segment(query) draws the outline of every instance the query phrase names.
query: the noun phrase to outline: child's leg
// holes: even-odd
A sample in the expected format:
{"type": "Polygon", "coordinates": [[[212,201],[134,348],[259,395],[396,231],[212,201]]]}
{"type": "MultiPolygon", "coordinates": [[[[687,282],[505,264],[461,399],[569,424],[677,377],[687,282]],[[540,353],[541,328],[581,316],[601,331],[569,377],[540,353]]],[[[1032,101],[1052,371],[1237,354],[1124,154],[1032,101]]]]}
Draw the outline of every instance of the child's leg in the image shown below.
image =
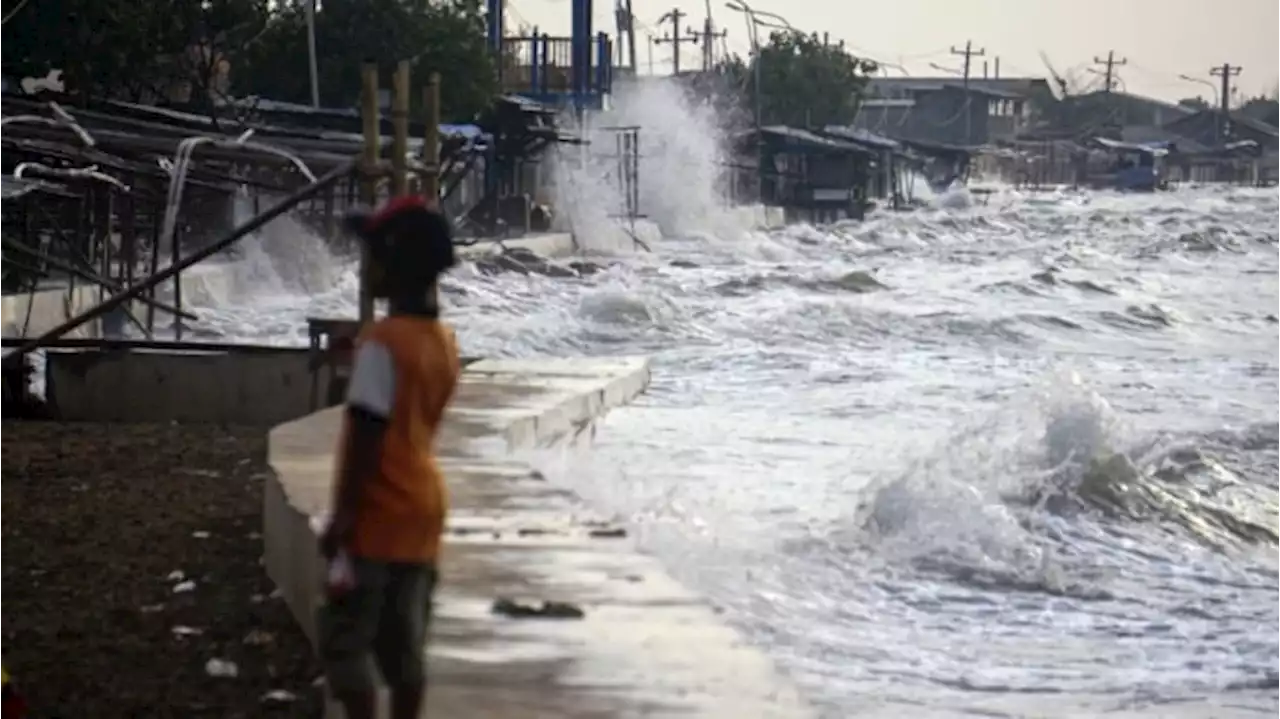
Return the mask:
{"type": "Polygon", "coordinates": [[[376,716],[377,686],[374,663],[374,648],[388,589],[389,571],[386,564],[353,558],[355,583],[352,589],[336,596],[328,597],[318,613],[319,651],[330,689],[345,711],[347,719],[372,719],[376,716]]]}
{"type": "Polygon", "coordinates": [[[398,563],[389,565],[388,582],[375,645],[375,657],[391,691],[391,719],[418,719],[423,703],[426,682],[425,665],[426,642],[437,575],[433,565],[398,563]]]}

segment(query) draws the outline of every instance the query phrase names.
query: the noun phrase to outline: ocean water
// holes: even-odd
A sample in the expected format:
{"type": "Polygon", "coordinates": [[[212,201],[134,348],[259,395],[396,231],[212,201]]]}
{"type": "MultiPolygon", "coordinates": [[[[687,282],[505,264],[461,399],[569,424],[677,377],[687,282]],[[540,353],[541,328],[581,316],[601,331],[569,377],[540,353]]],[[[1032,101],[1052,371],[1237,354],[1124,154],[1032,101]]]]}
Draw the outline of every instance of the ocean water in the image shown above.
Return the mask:
{"type": "MultiPolygon", "coordinates": [[[[864,222],[758,232],[737,224],[716,191],[715,119],[656,86],[624,99],[617,119],[644,126],[641,201],[662,232],[649,253],[617,238],[604,179],[609,166],[569,154],[561,160],[560,204],[572,208],[565,219],[607,268],[580,280],[456,270],[444,286],[449,312],[467,354],[502,356],[645,354],[653,358],[654,385],[637,403],[610,414],[587,457],[538,459],[589,502],[630,522],[640,543],[769,653],[834,718],[875,710],[898,716],[1274,716],[1280,706],[1280,584],[1275,544],[1278,416],[1277,191],[1209,186],[1153,195],[998,190],[983,204],[960,189],[912,213],[876,213],[864,222]]],[[[220,271],[233,274],[233,292],[196,290],[201,335],[287,344],[305,343],[305,316],[354,314],[354,268],[286,218],[270,225],[220,271]]]]}

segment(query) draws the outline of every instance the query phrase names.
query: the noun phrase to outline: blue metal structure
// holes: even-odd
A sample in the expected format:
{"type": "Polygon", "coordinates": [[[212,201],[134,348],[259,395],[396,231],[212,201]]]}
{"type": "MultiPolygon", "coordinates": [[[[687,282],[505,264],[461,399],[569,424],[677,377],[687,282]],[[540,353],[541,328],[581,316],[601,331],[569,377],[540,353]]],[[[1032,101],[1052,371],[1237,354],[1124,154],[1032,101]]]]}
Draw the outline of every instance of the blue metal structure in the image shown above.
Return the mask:
{"type": "Polygon", "coordinates": [[[497,59],[500,86],[504,92],[522,96],[550,106],[575,110],[602,109],[611,90],[612,80],[612,41],[606,33],[593,33],[592,16],[593,0],[571,0],[572,20],[572,33],[570,37],[552,37],[535,31],[528,36],[506,37],[502,22],[505,0],[487,0],[488,19],[487,38],[489,48],[497,59]]]}

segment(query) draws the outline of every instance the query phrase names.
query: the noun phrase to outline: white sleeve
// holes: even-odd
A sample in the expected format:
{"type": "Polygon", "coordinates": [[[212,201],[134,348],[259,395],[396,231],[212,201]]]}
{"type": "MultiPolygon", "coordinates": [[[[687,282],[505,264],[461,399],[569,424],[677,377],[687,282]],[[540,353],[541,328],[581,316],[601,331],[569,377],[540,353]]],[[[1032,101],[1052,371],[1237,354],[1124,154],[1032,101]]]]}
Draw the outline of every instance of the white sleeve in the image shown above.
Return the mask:
{"type": "Polygon", "coordinates": [[[360,408],[381,417],[389,417],[394,403],[396,379],[393,360],[390,352],[385,345],[372,341],[365,341],[359,348],[354,359],[352,374],[348,385],[347,402],[349,406],[360,408]]]}

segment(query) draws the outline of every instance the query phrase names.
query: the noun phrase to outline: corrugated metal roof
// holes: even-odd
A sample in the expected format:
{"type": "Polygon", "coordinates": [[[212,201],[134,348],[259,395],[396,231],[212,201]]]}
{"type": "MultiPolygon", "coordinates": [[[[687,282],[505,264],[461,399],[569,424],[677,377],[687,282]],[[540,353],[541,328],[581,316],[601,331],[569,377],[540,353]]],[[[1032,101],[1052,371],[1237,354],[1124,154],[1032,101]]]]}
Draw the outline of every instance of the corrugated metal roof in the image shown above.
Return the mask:
{"type": "Polygon", "coordinates": [[[888,137],[880,135],[865,129],[851,126],[829,125],[822,129],[824,133],[848,140],[863,146],[883,150],[897,150],[901,147],[900,143],[888,137]]]}
{"type": "Polygon", "coordinates": [[[1180,153],[1199,153],[1208,152],[1210,148],[1192,139],[1184,137],[1162,127],[1146,125],[1132,125],[1121,128],[1121,139],[1126,142],[1145,144],[1161,143],[1176,146],[1180,153]]]}
{"type": "Polygon", "coordinates": [[[1002,89],[996,86],[990,85],[982,85],[973,81],[967,86],[960,82],[952,82],[940,86],[944,89],[955,90],[1004,99],[1017,100],[1021,100],[1026,99],[1026,93],[1002,89]]]}
{"type": "Polygon", "coordinates": [[[781,125],[761,127],[760,133],[783,138],[798,144],[828,149],[841,150],[863,154],[870,154],[869,150],[862,146],[851,142],[822,136],[807,130],[781,125]]]}
{"type": "Polygon", "coordinates": [[[1113,150],[1146,153],[1156,156],[1162,156],[1168,154],[1168,148],[1164,145],[1168,143],[1139,143],[1118,141],[1103,137],[1095,137],[1092,141],[1101,146],[1113,150]]]}
{"type": "MultiPolygon", "coordinates": [[[[1232,124],[1241,125],[1261,134],[1273,137],[1280,137],[1280,131],[1275,127],[1237,112],[1231,112],[1228,116],[1232,124]]],[[[1204,116],[1215,116],[1221,114],[1221,110],[1215,108],[1204,110],[1195,111],[1188,115],[1166,123],[1163,127],[1170,128],[1184,127],[1191,123],[1192,119],[1204,116]]]]}
{"type": "MultiPolygon", "coordinates": [[[[315,108],[310,106],[255,97],[246,99],[235,100],[227,104],[244,109],[258,110],[279,115],[293,115],[297,117],[319,117],[358,118],[359,114],[356,110],[339,108],[315,108]]],[[[138,113],[204,127],[213,132],[216,126],[212,118],[204,115],[166,108],[121,101],[113,100],[105,104],[138,113]]],[[[474,125],[462,125],[440,124],[440,132],[442,136],[472,139],[482,135],[480,128],[474,125]]],[[[273,128],[262,126],[261,131],[268,134],[273,128]]]]}
{"type": "MultiPolygon", "coordinates": [[[[1008,93],[1022,97],[1026,97],[1038,88],[1047,88],[1051,94],[1057,92],[1053,84],[1044,78],[1032,77],[1010,77],[1006,78],[970,78],[969,87],[976,91],[985,91],[995,93],[1008,93]]],[[[887,77],[869,78],[868,88],[889,87],[897,87],[908,90],[937,90],[947,85],[956,85],[959,79],[955,76],[930,77],[921,76],[919,77],[887,77]]]]}

